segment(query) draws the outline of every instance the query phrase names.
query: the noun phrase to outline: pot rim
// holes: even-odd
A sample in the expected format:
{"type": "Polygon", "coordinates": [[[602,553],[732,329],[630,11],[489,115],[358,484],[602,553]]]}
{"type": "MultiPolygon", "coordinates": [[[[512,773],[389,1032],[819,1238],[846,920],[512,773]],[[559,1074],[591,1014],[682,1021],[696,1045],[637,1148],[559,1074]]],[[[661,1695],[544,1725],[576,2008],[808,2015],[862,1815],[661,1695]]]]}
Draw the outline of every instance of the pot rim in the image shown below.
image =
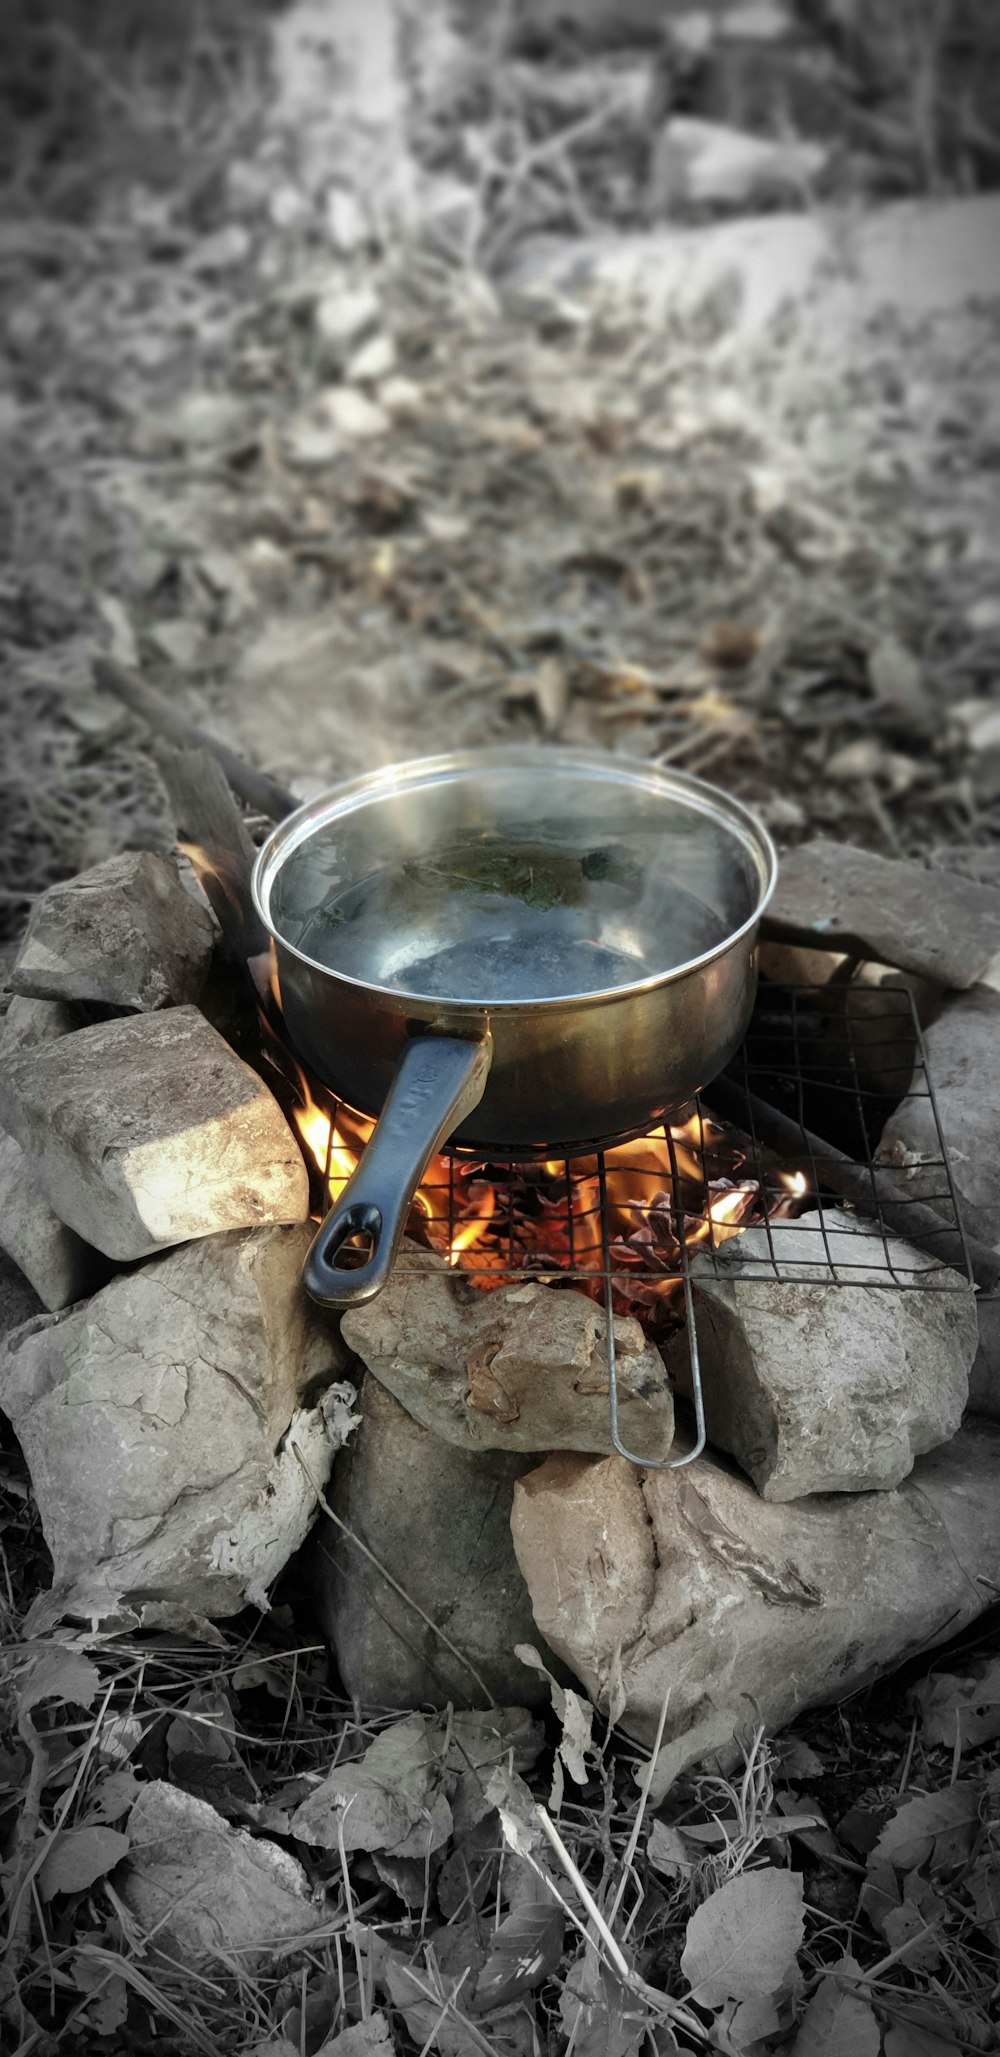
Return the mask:
{"type": "Polygon", "coordinates": [[[258,853],[250,879],[254,906],[274,944],[322,977],[399,1005],[433,1009],[442,1026],[472,1012],[493,1016],[565,1010],[640,995],[710,966],[756,929],[776,887],[778,863],[777,849],[767,829],[749,807],[710,782],[657,763],[595,751],[510,745],[445,753],[395,763],[338,783],[291,813],[273,829],[258,853]],[[643,785],[663,796],[680,797],[695,809],[722,822],[751,853],[761,882],[757,903],[750,915],[709,951],[641,979],[590,991],[525,1000],[486,1000],[480,996],[442,998],[370,981],[321,963],[282,935],[270,913],[271,888],[288,858],[320,828],[354,811],[361,803],[407,789],[477,773],[522,769],[537,770],[546,758],[557,768],[603,777],[620,784],[643,785]]]}

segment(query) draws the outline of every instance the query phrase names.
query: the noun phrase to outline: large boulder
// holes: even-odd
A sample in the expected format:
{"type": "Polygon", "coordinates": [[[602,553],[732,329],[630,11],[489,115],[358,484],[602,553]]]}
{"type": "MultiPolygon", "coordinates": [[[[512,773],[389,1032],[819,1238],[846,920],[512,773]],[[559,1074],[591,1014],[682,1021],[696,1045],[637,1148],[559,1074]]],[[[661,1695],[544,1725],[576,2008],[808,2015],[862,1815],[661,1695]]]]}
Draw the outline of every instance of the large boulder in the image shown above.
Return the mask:
{"type": "Polygon", "coordinates": [[[322,1519],[310,1539],[303,1569],[348,1694],[371,1706],[487,1706],[491,1697],[503,1705],[546,1703],[544,1682],[514,1655],[517,1644],[538,1642],[528,1592],[515,1559],[509,1528],[514,1483],[536,1460],[512,1452],[462,1450],[421,1426],[371,1374],[361,1386],[359,1430],[335,1469],[332,1505],[339,1522],[322,1519]]]}
{"type": "Polygon", "coordinates": [[[207,906],[183,887],[174,858],[149,852],[127,852],[112,857],[70,880],[51,886],[35,903],[10,979],[13,993],[60,1002],[83,1001],[146,1011],[197,1000],[213,951],[215,926],[207,906]]]}
{"type": "Polygon", "coordinates": [[[649,1748],[666,1704],[665,1737],[651,1790],[655,1800],[684,1768],[707,1760],[730,1768],[759,1724],[777,1730],[806,1706],[847,1696],[915,1652],[950,1638],[989,1605],[1000,1581],[1000,1429],[976,1422],[916,1466],[911,1477],[893,1492],[855,1498],[834,1494],[788,1504],[767,1504],[748,1482],[709,1459],[688,1470],[641,1473],[617,1458],[596,1460],[559,1452],[516,1484],[512,1520],[514,1544],[540,1630],[605,1711],[624,1696],[623,1727],[649,1748]]]}
{"type": "Polygon", "coordinates": [[[785,940],[841,951],[862,960],[891,965],[945,987],[966,990],[981,982],[995,983],[1000,976],[1000,890],[908,860],[887,859],[851,845],[818,838],[783,856],[776,891],[765,920],[768,933],[785,940]]]}
{"type": "Polygon", "coordinates": [[[266,1605],[266,1590],[307,1532],[347,1422],[350,1390],[331,1382],[344,1359],[334,1333],[310,1305],[299,1280],[311,1230],[305,1227],[224,1235],[193,1243],[113,1281],[89,1301],[64,1314],[30,1319],[0,1346],[0,1401],[22,1445],[53,1566],[53,1591],[36,1606],[38,1624],[61,1617],[113,1617],[158,1601],[209,1616],[234,1614],[250,1600],[266,1605]]]}
{"type": "Polygon", "coordinates": [[[241,1061],[193,1005],[102,1023],[16,1053],[0,1070],[0,1118],[22,1147],[43,1195],[66,1226],[111,1258],[127,1263],[173,1244],[234,1228],[306,1220],[309,1204],[308,1177],[298,1143],[271,1093],[256,1073],[241,1061]]]}
{"type": "Polygon", "coordinates": [[[889,1119],[876,1154],[878,1161],[892,1167],[911,1187],[915,1197],[924,1197],[950,1217],[951,1204],[941,1160],[941,1130],[965,1226],[978,1240],[1000,1248],[1000,993],[980,986],[951,1000],[925,1034],[928,1072],[934,1088],[933,1102],[922,1066],[915,1071],[910,1092],[889,1119]]]}
{"type": "MultiPolygon", "coordinates": [[[[527,1279],[484,1294],[430,1253],[407,1246],[392,1278],[377,1298],[343,1315],[342,1336],[380,1381],[420,1423],[460,1449],[533,1452],[563,1448],[595,1452],[610,1451],[606,1322],[604,1311],[588,1296],[527,1279]]],[[[657,1457],[670,1448],[673,1431],[673,1398],[663,1361],[634,1319],[617,1317],[614,1324],[622,1436],[630,1446],[657,1457]]]]}
{"type": "MultiPolygon", "coordinates": [[[[917,1456],[948,1440],[960,1426],[978,1341],[975,1295],[958,1274],[944,1273],[925,1254],[863,1222],[827,1207],[822,1220],[776,1221],[730,1240],[712,1257],[697,1254],[692,1264],[707,1427],[711,1445],[732,1454],[766,1500],[790,1500],[817,1493],[853,1493],[895,1487],[910,1471],[917,1456]]],[[[681,1390],[691,1389],[687,1337],[681,1336],[670,1361],[681,1390]]]]}

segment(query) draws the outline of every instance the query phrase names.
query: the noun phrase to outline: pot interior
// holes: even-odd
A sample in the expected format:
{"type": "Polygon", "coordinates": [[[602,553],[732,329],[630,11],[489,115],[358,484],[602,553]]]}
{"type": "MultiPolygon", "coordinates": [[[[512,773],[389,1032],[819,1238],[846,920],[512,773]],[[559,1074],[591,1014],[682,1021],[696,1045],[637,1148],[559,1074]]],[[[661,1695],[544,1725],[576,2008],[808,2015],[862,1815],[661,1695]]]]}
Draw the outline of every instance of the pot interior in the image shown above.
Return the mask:
{"type": "Polygon", "coordinates": [[[469,757],[405,766],[345,788],[285,823],[263,855],[258,885],[264,916],[281,940],[322,969],[401,996],[483,1006],[521,1004],[615,991],[680,970],[718,950],[757,917],[769,890],[773,863],[768,841],[743,809],[712,789],[667,773],[564,753],[469,757]]]}

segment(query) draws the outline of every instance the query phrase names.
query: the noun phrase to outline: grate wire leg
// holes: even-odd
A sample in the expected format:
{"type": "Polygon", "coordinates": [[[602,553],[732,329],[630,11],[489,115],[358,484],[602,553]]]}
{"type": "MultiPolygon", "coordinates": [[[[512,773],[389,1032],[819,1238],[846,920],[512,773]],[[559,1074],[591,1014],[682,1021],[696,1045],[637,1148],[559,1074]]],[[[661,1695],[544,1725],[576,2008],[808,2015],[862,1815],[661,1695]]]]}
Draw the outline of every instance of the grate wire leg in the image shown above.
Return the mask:
{"type": "Polygon", "coordinates": [[[610,1428],[612,1445],[615,1451],[633,1465],[646,1470],[677,1469],[692,1464],[703,1452],[706,1445],[706,1431],[704,1403],[692,1286],[689,1276],[683,1280],[692,1383],[692,1396],[695,1414],[696,1438],[690,1450],[678,1458],[654,1458],[637,1454],[628,1448],[621,1439],[619,1427],[616,1347],[614,1334],[613,1291],[610,1275],[605,1277],[606,1354],[608,1370],[610,1428]]]}

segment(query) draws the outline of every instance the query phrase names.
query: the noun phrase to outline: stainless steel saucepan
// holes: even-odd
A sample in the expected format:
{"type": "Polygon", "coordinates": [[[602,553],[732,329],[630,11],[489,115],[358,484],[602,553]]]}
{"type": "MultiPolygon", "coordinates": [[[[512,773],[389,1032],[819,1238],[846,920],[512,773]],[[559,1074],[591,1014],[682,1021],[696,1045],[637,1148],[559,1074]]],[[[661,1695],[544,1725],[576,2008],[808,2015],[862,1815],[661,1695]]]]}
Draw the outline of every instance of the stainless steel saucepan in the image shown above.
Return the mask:
{"type": "Polygon", "coordinates": [[[432,1156],[444,1143],[508,1157],[576,1153],[644,1131],[680,1107],[725,1066],[743,1037],[755,996],[757,923],[774,887],[777,860],[769,836],[745,807],[707,784],[667,769],[585,751],[500,748],[398,764],[347,783],[284,819],[260,851],[253,878],[255,905],[274,939],[282,1008],[288,1032],[304,1063],[343,1100],[379,1120],[362,1158],[317,1235],[305,1267],[307,1289],[320,1304],[342,1307],[373,1297],[385,1283],[416,1190],[432,1156]],[[347,1241],[360,1236],[371,1246],[356,1269],[337,1262],[347,1241]]]}

